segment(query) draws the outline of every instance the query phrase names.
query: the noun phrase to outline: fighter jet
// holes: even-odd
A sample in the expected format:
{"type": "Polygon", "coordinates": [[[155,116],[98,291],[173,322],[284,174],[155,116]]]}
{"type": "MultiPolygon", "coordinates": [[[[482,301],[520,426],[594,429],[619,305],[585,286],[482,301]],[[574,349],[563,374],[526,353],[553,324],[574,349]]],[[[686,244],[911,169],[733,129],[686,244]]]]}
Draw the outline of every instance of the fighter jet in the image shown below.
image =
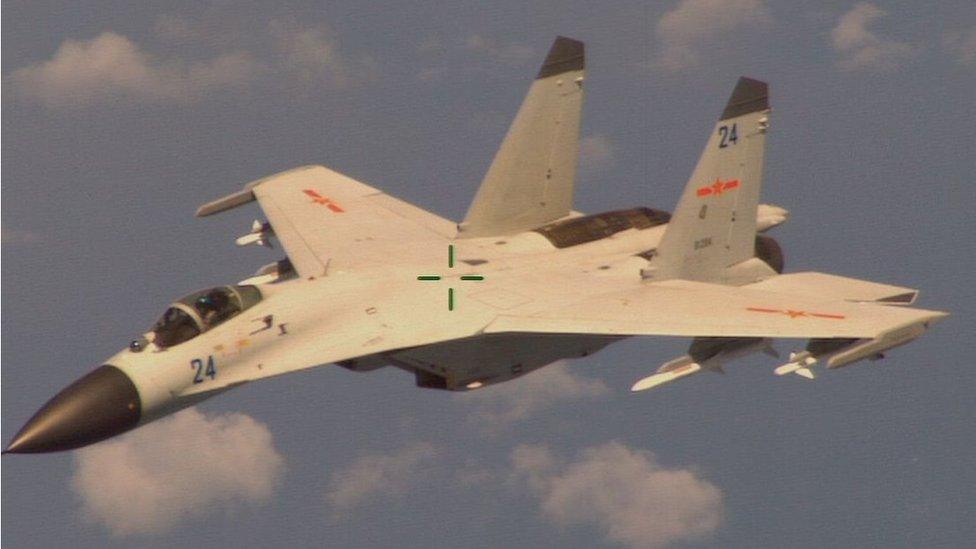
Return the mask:
{"type": "Polygon", "coordinates": [[[913,341],[948,313],[912,308],[917,290],[814,272],[783,274],[783,255],[777,242],[763,233],[788,219],[786,209],[759,204],[770,112],[767,84],[741,77],[720,115],[673,213],[642,206],[588,215],[573,210],[584,83],[584,44],[562,36],[555,40],[463,220],[457,224],[323,166],[304,166],[254,181],[237,192],[201,206],[196,215],[204,218],[256,201],[265,215],[237,240],[238,245],[280,245],[286,256],[242,281],[194,292],[175,300],[148,331],[46,403],[16,435],[5,452],[34,453],[73,450],[125,432],[240,385],[331,363],[360,373],[390,366],[409,372],[418,387],[465,392],[518,378],[557,360],[586,356],[631,335],[692,338],[688,352],[634,385],[634,391],[656,387],[705,370],[717,370],[734,357],[770,349],[770,338],[810,339],[774,373],[815,377],[813,366],[822,363],[829,369],[880,357],[886,350],[913,341]]]}

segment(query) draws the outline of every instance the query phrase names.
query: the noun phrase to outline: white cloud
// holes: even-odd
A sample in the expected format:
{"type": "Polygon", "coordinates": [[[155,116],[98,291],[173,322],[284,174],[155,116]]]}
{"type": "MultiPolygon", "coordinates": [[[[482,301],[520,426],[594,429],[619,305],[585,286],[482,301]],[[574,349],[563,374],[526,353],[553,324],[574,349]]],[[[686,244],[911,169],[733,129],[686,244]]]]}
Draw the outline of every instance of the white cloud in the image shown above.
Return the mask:
{"type": "Polygon", "coordinates": [[[872,23],[886,15],[885,11],[870,2],[859,2],[850,10],[842,15],[831,32],[832,46],[841,55],[837,65],[844,70],[871,69],[892,69],[915,54],[915,48],[910,44],[882,37],[868,28],[872,23]]]}
{"type": "Polygon", "coordinates": [[[246,52],[238,52],[219,55],[207,60],[190,63],[178,59],[162,60],[144,51],[127,37],[111,32],[106,32],[89,41],[66,40],[49,60],[15,70],[10,77],[17,94],[53,107],[80,106],[105,101],[128,99],[143,101],[183,102],[199,98],[213,90],[241,85],[252,79],[260,69],[259,64],[246,52]]]}
{"type": "Polygon", "coordinates": [[[722,43],[735,30],[743,27],[769,24],[772,20],[764,0],[681,0],[675,8],[665,13],[657,23],[655,33],[660,45],[655,65],[668,70],[678,70],[696,66],[700,60],[700,48],[722,43]]]}
{"type": "Polygon", "coordinates": [[[164,531],[185,520],[197,520],[216,510],[233,509],[236,505],[264,503],[270,498],[284,471],[284,459],[274,447],[271,433],[265,425],[241,413],[207,416],[192,408],[119,437],[76,452],[74,456],[75,470],[71,480],[74,491],[81,497],[84,515],[89,519],[103,524],[115,535],[147,534],[164,531]]]}
{"type": "Polygon", "coordinates": [[[961,64],[970,65],[976,64],[976,25],[973,28],[962,31],[958,30],[946,31],[943,38],[943,44],[946,50],[961,64]]]}
{"type": "Polygon", "coordinates": [[[157,37],[165,42],[187,45],[192,43],[195,49],[221,51],[201,60],[190,61],[175,54],[163,56],[149,52],[129,38],[114,32],[105,32],[90,40],[65,40],[49,60],[15,70],[9,78],[17,97],[53,107],[77,107],[122,101],[157,103],[184,103],[205,98],[209,94],[235,89],[260,82],[291,86],[299,84],[339,88],[374,79],[378,73],[377,65],[368,57],[352,58],[341,52],[337,37],[325,26],[304,26],[293,20],[273,20],[265,27],[252,32],[229,23],[208,24],[165,15],[157,19],[154,30],[157,37]]]}
{"type": "Polygon", "coordinates": [[[521,445],[513,451],[511,458],[517,478],[523,479],[540,500],[541,511],[545,517],[562,526],[589,524],[597,525],[609,540],[632,547],[659,548],[674,543],[703,539],[715,531],[721,523],[723,512],[723,496],[719,489],[689,469],[667,469],[658,464],[651,453],[631,449],[617,441],[583,450],[578,460],[567,463],[556,458],[548,447],[541,445],[521,445]]]}
{"type": "Polygon", "coordinates": [[[580,141],[580,165],[583,170],[592,170],[605,167],[613,163],[614,157],[614,149],[612,143],[605,135],[598,134],[585,137],[580,141]]]}
{"type": "Polygon", "coordinates": [[[609,394],[609,390],[602,380],[588,378],[574,374],[565,361],[560,361],[528,374],[520,379],[457,395],[456,399],[473,405],[473,420],[490,429],[494,427],[503,426],[522,419],[538,411],[566,401],[598,398],[609,394]]]}
{"type": "Polygon", "coordinates": [[[270,24],[270,33],[276,48],[283,61],[283,66],[300,79],[309,83],[324,82],[336,87],[343,87],[359,82],[375,78],[378,69],[372,60],[365,58],[353,61],[341,53],[337,37],[330,29],[324,26],[304,27],[293,20],[273,20],[270,24]]]}
{"type": "Polygon", "coordinates": [[[423,478],[425,470],[438,456],[438,450],[430,443],[420,442],[403,447],[389,454],[376,454],[362,456],[346,467],[332,473],[326,497],[337,516],[351,509],[382,497],[402,497],[414,483],[423,478]]]}

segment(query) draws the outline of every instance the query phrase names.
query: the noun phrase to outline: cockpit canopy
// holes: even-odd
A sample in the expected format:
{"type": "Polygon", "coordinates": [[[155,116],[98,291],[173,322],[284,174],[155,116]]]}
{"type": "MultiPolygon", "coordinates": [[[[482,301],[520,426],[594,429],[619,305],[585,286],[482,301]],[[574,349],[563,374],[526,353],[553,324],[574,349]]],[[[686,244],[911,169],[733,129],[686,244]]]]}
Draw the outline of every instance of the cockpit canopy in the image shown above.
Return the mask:
{"type": "Polygon", "coordinates": [[[189,340],[204,332],[213,328],[258,303],[262,298],[260,291],[255,286],[245,285],[235,285],[212,288],[192,293],[173,303],[153,326],[154,342],[159,348],[167,348],[189,340]]]}

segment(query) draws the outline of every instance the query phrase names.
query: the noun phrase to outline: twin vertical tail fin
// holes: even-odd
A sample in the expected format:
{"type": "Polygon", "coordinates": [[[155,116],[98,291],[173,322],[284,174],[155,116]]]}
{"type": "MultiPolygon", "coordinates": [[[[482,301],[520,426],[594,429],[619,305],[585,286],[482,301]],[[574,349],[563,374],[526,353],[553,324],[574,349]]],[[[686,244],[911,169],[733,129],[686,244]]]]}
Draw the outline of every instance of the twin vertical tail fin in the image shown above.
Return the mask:
{"type": "Polygon", "coordinates": [[[582,42],[559,36],[552,45],[481,185],[459,229],[458,238],[488,237],[527,231],[569,214],[572,210],[575,179],[579,152],[579,133],[583,97],[584,47],[582,42]]]}
{"type": "Polygon", "coordinates": [[[754,258],[757,224],[757,211],[762,182],[766,134],[770,114],[767,83],[743,77],[738,82],[710,137],[674,212],[645,276],[655,279],[677,278],[720,283],[728,278],[728,268],[754,258]]]}

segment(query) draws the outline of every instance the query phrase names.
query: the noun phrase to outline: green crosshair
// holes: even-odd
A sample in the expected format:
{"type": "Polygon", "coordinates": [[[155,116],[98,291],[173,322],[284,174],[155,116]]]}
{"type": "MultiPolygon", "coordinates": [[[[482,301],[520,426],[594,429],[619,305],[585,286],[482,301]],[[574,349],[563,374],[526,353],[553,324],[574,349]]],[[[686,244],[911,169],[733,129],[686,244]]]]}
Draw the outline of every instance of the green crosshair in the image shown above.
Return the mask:
{"type": "MultiPolygon", "coordinates": [[[[453,312],[455,305],[454,292],[454,288],[448,288],[448,310],[453,312]]],[[[466,281],[482,281],[486,278],[481,275],[461,275],[459,280],[466,281]]],[[[454,268],[454,245],[448,245],[448,268],[454,268]]],[[[416,280],[425,281],[438,281],[442,279],[442,277],[438,275],[419,275],[416,280]]]]}

